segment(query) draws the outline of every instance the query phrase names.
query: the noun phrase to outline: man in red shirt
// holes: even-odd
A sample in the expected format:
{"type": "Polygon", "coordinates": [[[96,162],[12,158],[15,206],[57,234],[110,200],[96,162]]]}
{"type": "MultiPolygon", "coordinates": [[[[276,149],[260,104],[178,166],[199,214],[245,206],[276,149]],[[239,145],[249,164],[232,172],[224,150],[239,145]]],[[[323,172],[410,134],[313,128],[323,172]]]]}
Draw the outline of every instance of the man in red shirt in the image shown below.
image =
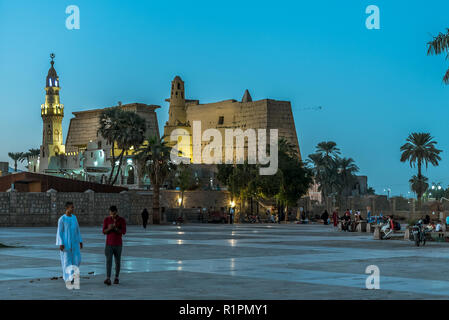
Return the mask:
{"type": "Polygon", "coordinates": [[[126,220],[122,217],[118,216],[118,211],[116,206],[111,206],[109,210],[110,215],[104,219],[103,228],[103,232],[106,236],[106,242],[105,253],[106,259],[107,277],[104,283],[111,286],[111,279],[112,259],[114,256],[115,264],[115,277],[114,284],[119,284],[120,263],[121,259],[122,245],[122,237],[126,232],[126,220]]]}

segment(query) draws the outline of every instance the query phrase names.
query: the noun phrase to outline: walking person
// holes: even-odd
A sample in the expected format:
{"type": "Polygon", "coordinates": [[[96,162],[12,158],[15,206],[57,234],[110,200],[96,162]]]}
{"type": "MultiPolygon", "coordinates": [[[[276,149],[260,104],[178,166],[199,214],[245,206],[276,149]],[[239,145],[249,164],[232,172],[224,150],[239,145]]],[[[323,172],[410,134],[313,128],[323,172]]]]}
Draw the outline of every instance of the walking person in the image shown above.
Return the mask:
{"type": "Polygon", "coordinates": [[[328,210],[325,210],[322,215],[321,218],[323,220],[323,224],[326,225],[328,224],[328,221],[329,215],[327,211],[328,210]]]}
{"type": "Polygon", "coordinates": [[[333,225],[336,228],[338,225],[338,214],[337,210],[334,210],[332,215],[333,225]]]}
{"type": "Polygon", "coordinates": [[[59,245],[60,255],[63,274],[63,279],[66,283],[67,286],[74,283],[74,276],[75,268],[73,267],[79,268],[81,261],[81,253],[80,251],[83,247],[83,243],[78,222],[76,216],[73,214],[74,208],[73,202],[67,202],[65,205],[65,214],[60,217],[58,221],[58,227],[56,237],[56,245],[59,245]]]}
{"type": "Polygon", "coordinates": [[[123,244],[122,239],[122,235],[126,235],[126,222],[124,218],[118,215],[118,210],[116,206],[111,206],[109,210],[109,216],[104,219],[103,228],[103,234],[107,235],[106,240],[105,252],[106,260],[106,271],[107,277],[104,283],[107,285],[111,285],[111,276],[112,262],[113,256],[115,263],[115,277],[114,284],[119,284],[119,278],[121,258],[122,248],[123,244]]]}
{"type": "Polygon", "coordinates": [[[146,208],[144,208],[141,214],[142,218],[143,228],[146,230],[147,225],[149,217],[149,214],[146,208]]]}
{"type": "Polygon", "coordinates": [[[230,219],[229,222],[231,224],[233,224],[234,220],[234,208],[231,207],[230,209],[230,213],[229,218],[230,219]]]}

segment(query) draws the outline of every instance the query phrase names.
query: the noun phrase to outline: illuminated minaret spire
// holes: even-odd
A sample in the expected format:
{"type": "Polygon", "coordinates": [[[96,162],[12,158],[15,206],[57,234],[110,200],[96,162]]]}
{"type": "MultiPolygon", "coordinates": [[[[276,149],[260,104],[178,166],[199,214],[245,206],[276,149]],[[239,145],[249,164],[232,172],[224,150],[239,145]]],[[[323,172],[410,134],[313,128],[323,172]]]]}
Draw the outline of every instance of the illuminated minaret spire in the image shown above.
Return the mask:
{"type": "MultiPolygon", "coordinates": [[[[51,66],[47,74],[45,91],[46,91],[45,103],[41,105],[41,116],[43,120],[43,133],[41,151],[41,159],[51,157],[65,152],[65,147],[63,144],[62,125],[62,121],[64,114],[64,106],[60,102],[60,98],[59,94],[60,88],[59,78],[54,67],[54,63],[55,53],[50,53],[51,62],[51,66]]],[[[45,170],[45,164],[40,170],[45,170]]]]}

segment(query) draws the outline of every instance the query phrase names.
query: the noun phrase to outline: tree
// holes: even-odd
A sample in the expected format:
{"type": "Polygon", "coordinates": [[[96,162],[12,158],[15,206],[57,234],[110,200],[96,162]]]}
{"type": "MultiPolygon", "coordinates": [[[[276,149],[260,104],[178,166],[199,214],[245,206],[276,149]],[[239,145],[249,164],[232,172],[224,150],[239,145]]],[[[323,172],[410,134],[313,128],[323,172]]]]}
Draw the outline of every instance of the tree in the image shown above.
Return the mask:
{"type": "Polygon", "coordinates": [[[340,150],[337,146],[336,148],[336,143],[332,141],[325,141],[318,143],[316,147],[316,152],[322,155],[324,160],[325,161],[330,162],[340,155],[341,154],[340,150]]]}
{"type": "Polygon", "coordinates": [[[340,200],[340,203],[343,197],[347,197],[349,194],[345,191],[349,190],[356,180],[356,174],[359,170],[358,166],[357,166],[352,158],[337,158],[335,161],[337,172],[337,187],[340,200]]]}
{"type": "MultiPolygon", "coordinates": [[[[278,171],[273,175],[259,175],[260,164],[249,164],[246,162],[243,164],[223,164],[217,165],[218,170],[217,179],[221,182],[226,185],[233,198],[238,198],[241,206],[244,199],[254,199],[258,200],[265,199],[276,199],[280,204],[288,209],[288,206],[295,206],[297,202],[308,190],[312,181],[313,172],[304,166],[303,162],[299,158],[295,146],[290,143],[285,139],[281,138],[278,145],[278,171]]],[[[269,145],[266,149],[269,150],[269,145]]]]}
{"type": "Polygon", "coordinates": [[[327,197],[334,192],[337,187],[338,182],[336,161],[341,153],[335,142],[331,141],[324,141],[317,144],[316,149],[316,153],[309,155],[308,164],[312,166],[313,169],[315,182],[319,183],[319,191],[321,191],[325,203],[327,203],[327,197]]]}
{"type": "Polygon", "coordinates": [[[277,179],[280,180],[279,190],[276,197],[282,206],[285,206],[287,213],[285,216],[286,221],[288,217],[288,208],[291,206],[295,206],[300,198],[307,193],[308,190],[313,181],[313,173],[311,169],[305,167],[303,163],[299,158],[293,146],[284,139],[280,139],[279,144],[279,154],[278,159],[279,167],[277,175],[278,175],[277,179]]]}
{"type": "Polygon", "coordinates": [[[152,136],[147,138],[145,143],[139,147],[136,153],[137,162],[140,162],[140,167],[144,169],[139,173],[142,178],[146,173],[149,177],[153,188],[153,224],[160,224],[160,189],[169,175],[177,168],[172,161],[171,163],[170,156],[171,148],[168,146],[164,136],[160,138],[156,136],[152,136]]]}
{"type": "Polygon", "coordinates": [[[367,190],[367,194],[370,195],[375,195],[375,189],[371,187],[368,187],[367,190]]]}
{"type": "MultiPolygon", "coordinates": [[[[228,190],[231,194],[232,200],[237,199],[240,205],[240,213],[242,212],[244,199],[256,197],[257,199],[260,186],[261,177],[258,171],[260,166],[253,164],[248,164],[246,161],[242,164],[221,164],[217,165],[218,172],[217,175],[217,179],[221,182],[226,185],[228,190]]],[[[239,219],[237,215],[235,219],[239,219]]]]}
{"type": "Polygon", "coordinates": [[[22,160],[24,157],[24,153],[22,152],[9,152],[8,155],[14,162],[14,172],[17,172],[17,167],[18,161],[22,161],[22,160]]]}
{"type": "MultiPolygon", "coordinates": [[[[32,148],[28,150],[28,152],[23,153],[23,155],[21,159],[20,158],[20,162],[27,161],[27,165],[29,165],[30,159],[31,157],[35,157],[40,155],[40,149],[36,149],[32,148]]],[[[29,170],[31,169],[29,168],[28,168],[29,170]]]]}
{"type": "MultiPolygon", "coordinates": [[[[427,55],[438,55],[442,53],[448,53],[449,47],[449,29],[446,29],[446,34],[440,33],[430,41],[427,43],[428,47],[427,55]]],[[[443,78],[443,82],[446,84],[449,84],[449,69],[448,69],[445,74],[443,78]]]]}
{"type": "Polygon", "coordinates": [[[428,182],[428,178],[422,175],[420,177],[416,175],[413,175],[411,179],[409,181],[411,189],[414,192],[418,195],[422,195],[417,199],[419,200],[424,193],[428,188],[429,186],[428,182]]]}
{"type": "Polygon", "coordinates": [[[122,165],[125,152],[133,146],[136,150],[143,142],[145,137],[146,125],[145,119],[133,112],[124,110],[119,107],[116,107],[107,109],[100,114],[98,134],[102,136],[112,147],[111,158],[112,156],[111,167],[111,171],[107,183],[111,185],[116,183],[122,165]],[[116,156],[115,151],[116,145],[120,152],[118,156],[116,156]]]}
{"type": "MultiPolygon", "coordinates": [[[[422,164],[424,163],[427,169],[429,163],[437,167],[442,158],[438,155],[443,151],[436,148],[435,146],[437,142],[434,139],[429,133],[411,133],[406,140],[407,142],[399,149],[402,152],[400,160],[402,162],[409,162],[411,167],[417,166],[418,174],[416,177],[416,181],[420,181],[420,185],[424,180],[422,174],[422,164]]],[[[419,207],[421,203],[421,198],[426,188],[423,189],[420,187],[415,190],[417,196],[419,207]]]]}

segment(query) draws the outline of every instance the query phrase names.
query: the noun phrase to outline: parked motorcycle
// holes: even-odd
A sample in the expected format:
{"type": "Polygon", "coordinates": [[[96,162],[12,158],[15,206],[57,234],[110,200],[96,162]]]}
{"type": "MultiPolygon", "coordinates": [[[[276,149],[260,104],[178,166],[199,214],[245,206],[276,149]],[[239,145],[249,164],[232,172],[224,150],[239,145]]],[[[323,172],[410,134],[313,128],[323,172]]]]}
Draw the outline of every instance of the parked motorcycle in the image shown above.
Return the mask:
{"type": "Polygon", "coordinates": [[[426,242],[426,236],[427,230],[424,228],[422,219],[421,221],[420,219],[412,228],[413,241],[415,242],[416,246],[418,246],[421,244],[424,246],[426,242]]]}

